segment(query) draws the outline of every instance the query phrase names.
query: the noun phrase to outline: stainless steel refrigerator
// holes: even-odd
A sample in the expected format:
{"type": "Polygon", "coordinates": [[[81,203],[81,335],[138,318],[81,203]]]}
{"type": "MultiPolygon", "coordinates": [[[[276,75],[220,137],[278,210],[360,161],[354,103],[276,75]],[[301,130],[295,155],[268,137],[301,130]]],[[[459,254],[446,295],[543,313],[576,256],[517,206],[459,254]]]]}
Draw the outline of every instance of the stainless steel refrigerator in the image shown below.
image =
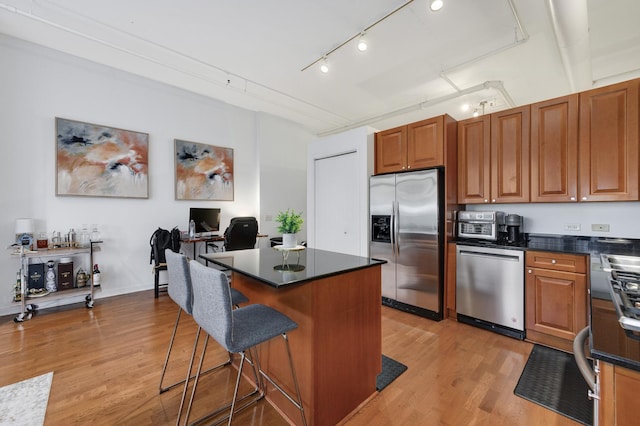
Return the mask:
{"type": "Polygon", "coordinates": [[[444,209],[442,184],[443,180],[443,169],[438,168],[412,172],[372,176],[370,180],[370,257],[388,261],[382,267],[382,299],[383,304],[437,320],[442,319],[443,305],[443,249],[444,209]]]}

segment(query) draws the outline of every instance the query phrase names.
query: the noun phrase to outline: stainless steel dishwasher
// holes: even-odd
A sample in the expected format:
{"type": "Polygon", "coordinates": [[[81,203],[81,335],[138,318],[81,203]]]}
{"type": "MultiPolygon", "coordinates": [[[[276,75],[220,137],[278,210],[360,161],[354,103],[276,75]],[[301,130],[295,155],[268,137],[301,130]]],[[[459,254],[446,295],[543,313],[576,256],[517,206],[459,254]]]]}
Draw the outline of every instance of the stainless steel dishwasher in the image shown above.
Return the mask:
{"type": "Polygon", "coordinates": [[[523,340],[525,336],[524,279],[524,251],[516,249],[507,249],[458,244],[456,262],[456,308],[458,321],[488,329],[505,335],[523,340]]]}

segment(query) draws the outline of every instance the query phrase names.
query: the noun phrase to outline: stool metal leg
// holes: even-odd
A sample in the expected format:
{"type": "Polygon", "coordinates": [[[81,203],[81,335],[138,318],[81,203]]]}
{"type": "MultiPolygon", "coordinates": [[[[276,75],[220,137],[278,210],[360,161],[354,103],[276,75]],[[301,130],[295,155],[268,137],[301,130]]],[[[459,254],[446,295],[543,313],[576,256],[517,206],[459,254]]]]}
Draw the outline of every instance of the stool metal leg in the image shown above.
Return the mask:
{"type": "MultiPolygon", "coordinates": [[[[184,426],[188,425],[192,426],[203,422],[214,417],[231,408],[233,401],[224,405],[189,424],[189,417],[200,375],[199,372],[201,369],[208,342],[209,334],[205,336],[204,346],[202,352],[202,356],[199,363],[198,370],[195,375],[195,379],[192,391],[185,415],[184,426]]],[[[256,385],[252,391],[239,398],[234,398],[235,403],[240,403],[253,396],[259,394],[256,397],[238,407],[233,409],[232,413],[236,413],[243,410],[264,397],[264,393],[260,383],[260,377],[254,360],[257,355],[250,351],[251,360],[243,356],[252,367],[254,378],[256,385]]],[[[227,420],[232,412],[214,422],[213,425],[219,424],[227,420]]],[[[238,378],[242,375],[242,359],[241,364],[238,369],[238,378]]],[[[185,382],[185,393],[187,385],[185,382]]],[[[178,423],[180,418],[178,417],[178,423]]]]}
{"type": "Polygon", "coordinates": [[[169,346],[163,367],[161,375],[159,388],[160,394],[182,383],[182,381],[175,383],[164,388],[162,386],[167,367],[172,349],[174,342],[178,326],[182,311],[182,308],[179,307],[178,313],[170,341],[169,346]]]}

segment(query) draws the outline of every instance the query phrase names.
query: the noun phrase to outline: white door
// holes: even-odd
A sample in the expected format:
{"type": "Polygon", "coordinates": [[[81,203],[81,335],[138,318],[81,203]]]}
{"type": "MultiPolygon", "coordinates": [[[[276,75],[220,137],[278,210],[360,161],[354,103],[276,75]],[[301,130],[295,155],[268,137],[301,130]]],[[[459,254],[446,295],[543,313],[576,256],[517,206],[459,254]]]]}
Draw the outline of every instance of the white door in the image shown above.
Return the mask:
{"type": "Polygon", "coordinates": [[[358,169],[356,152],[353,152],[315,160],[315,241],[314,248],[355,255],[360,255],[360,240],[359,225],[362,219],[358,209],[359,203],[358,186],[358,169]]]}

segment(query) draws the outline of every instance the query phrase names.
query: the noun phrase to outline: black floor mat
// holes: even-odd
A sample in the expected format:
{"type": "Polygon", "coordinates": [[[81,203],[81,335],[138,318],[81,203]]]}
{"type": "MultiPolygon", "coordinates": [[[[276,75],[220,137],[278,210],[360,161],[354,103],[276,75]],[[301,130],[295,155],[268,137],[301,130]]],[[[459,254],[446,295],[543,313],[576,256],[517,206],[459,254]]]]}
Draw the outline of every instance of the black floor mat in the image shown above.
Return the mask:
{"type": "Polygon", "coordinates": [[[381,391],[405,371],[407,370],[407,366],[392,359],[382,354],[382,372],[377,376],[376,381],[376,387],[377,391],[381,391]]]}
{"type": "Polygon", "coordinates": [[[516,387],[514,393],[521,397],[588,426],[593,425],[593,402],[588,399],[588,385],[579,371],[573,355],[540,345],[535,344],[516,387]]]}

